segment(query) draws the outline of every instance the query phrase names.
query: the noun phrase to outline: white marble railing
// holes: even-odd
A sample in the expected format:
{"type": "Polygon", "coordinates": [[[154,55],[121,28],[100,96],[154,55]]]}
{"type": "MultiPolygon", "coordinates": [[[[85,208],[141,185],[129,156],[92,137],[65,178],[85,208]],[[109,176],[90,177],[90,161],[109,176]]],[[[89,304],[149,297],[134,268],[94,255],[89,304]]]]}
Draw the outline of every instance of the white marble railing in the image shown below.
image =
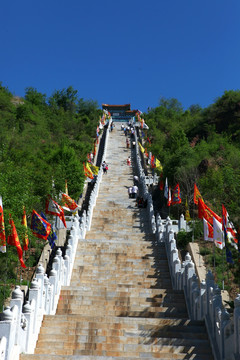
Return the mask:
{"type": "Polygon", "coordinates": [[[65,256],[63,258],[61,249],[57,249],[56,254],[53,260],[52,267],[48,278],[41,263],[37,268],[35,276],[28,290],[28,300],[24,300],[24,295],[18,285],[12,293],[10,304],[0,315],[0,360],[18,359],[21,352],[28,353],[33,353],[44,314],[55,314],[58,302],[60,291],[62,286],[69,285],[78,241],[80,237],[79,217],[76,215],[73,220],[73,224],[71,229],[65,256]]]}
{"type": "MultiPolygon", "coordinates": [[[[54,315],[56,311],[59,297],[62,286],[69,286],[75,257],[78,241],[85,238],[86,232],[90,229],[93,211],[96,201],[102,176],[102,167],[100,169],[90,196],[88,210],[84,212],[81,218],[77,215],[72,216],[71,222],[72,224],[65,251],[65,255],[63,258],[61,249],[57,249],[49,276],[45,272],[43,266],[40,264],[28,290],[27,301],[18,285],[13,292],[9,307],[6,307],[4,311],[0,315],[0,360],[18,360],[20,353],[33,353],[35,348],[42,321],[44,315],[54,315]]],[[[109,131],[107,128],[102,161],[105,160],[109,131]]]]}
{"type": "Polygon", "coordinates": [[[174,289],[184,291],[185,297],[190,318],[196,320],[205,320],[206,325],[213,352],[216,360],[235,360],[240,358],[240,293],[234,301],[234,309],[232,317],[223,305],[221,291],[214,281],[213,274],[209,270],[205,280],[199,283],[194,264],[189,253],[185,256],[185,260],[181,262],[179,258],[171,220],[168,218],[164,225],[158,214],[156,222],[157,226],[156,233],[158,241],[165,243],[172,283],[174,289]]]}

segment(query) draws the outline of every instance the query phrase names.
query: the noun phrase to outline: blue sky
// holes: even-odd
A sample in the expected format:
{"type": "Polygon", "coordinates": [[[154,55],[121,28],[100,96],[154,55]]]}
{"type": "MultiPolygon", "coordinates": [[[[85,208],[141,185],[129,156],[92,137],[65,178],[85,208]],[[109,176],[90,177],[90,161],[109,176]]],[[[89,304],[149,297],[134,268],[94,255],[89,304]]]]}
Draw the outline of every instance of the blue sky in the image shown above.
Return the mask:
{"type": "Polygon", "coordinates": [[[16,95],[24,96],[26,87],[33,87],[49,96],[55,91],[71,86],[78,90],[79,97],[96,100],[100,103],[117,104],[131,103],[131,108],[146,111],[148,107],[157,107],[161,95],[167,98],[176,97],[186,109],[192,104],[199,104],[204,107],[209,105],[226,90],[240,89],[240,0],[234,0],[124,0],[119,1],[109,0],[94,0],[90,1],[74,0],[22,0],[2,1],[0,16],[1,23],[0,34],[0,81],[16,95]]]}

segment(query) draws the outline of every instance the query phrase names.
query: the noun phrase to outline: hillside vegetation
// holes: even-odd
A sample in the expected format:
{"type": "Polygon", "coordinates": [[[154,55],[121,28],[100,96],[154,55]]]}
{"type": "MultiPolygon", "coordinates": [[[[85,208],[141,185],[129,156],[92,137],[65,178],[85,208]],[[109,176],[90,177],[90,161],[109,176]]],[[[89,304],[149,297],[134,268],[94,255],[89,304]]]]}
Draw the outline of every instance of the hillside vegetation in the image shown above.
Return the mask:
{"type": "MultiPolygon", "coordinates": [[[[192,105],[186,111],[177,100],[161,98],[158,107],[149,110],[143,117],[149,127],[147,134],[150,141],[145,141],[146,151],[151,151],[161,162],[163,166],[163,181],[167,176],[169,184],[173,189],[176,184],[180,184],[182,204],[172,206],[168,210],[161,190],[157,187],[152,195],[156,206],[160,211],[170,211],[170,215],[174,219],[178,218],[181,213],[185,213],[185,203],[187,197],[191,218],[195,220],[194,236],[195,240],[200,242],[203,238],[203,222],[198,220],[197,206],[193,203],[194,183],[196,183],[205,202],[213,211],[222,217],[222,204],[226,207],[231,221],[235,224],[235,229],[239,230],[240,218],[240,202],[239,198],[240,190],[240,91],[227,91],[210,106],[204,109],[197,105],[192,105]]],[[[239,252],[230,246],[234,264],[226,264],[226,252],[218,249],[214,252],[212,244],[201,241],[201,251],[205,258],[206,263],[214,272],[216,280],[221,288],[224,280],[227,288],[234,289],[234,296],[240,287],[239,252]]],[[[191,241],[192,237],[186,234],[184,242],[191,241]]]]}
{"type": "MultiPolygon", "coordinates": [[[[240,91],[227,91],[216,102],[207,108],[203,109],[198,105],[192,105],[188,110],[184,111],[180,103],[175,99],[160,99],[160,106],[150,110],[144,117],[149,128],[148,133],[151,143],[146,142],[147,147],[161,162],[163,166],[163,178],[167,177],[172,187],[179,183],[183,199],[188,196],[189,206],[193,207],[193,194],[194,182],[196,182],[205,201],[213,210],[221,215],[221,207],[223,203],[226,207],[233,220],[238,224],[240,213],[240,203],[239,199],[240,187],[240,91]]],[[[184,208],[184,200],[181,208],[184,208]]]]}
{"type": "MultiPolygon", "coordinates": [[[[24,99],[17,98],[5,87],[0,84],[0,122],[1,126],[0,139],[0,195],[2,196],[6,231],[6,239],[9,233],[8,219],[10,212],[15,223],[19,237],[21,242],[24,230],[21,224],[23,209],[25,205],[29,225],[33,208],[38,212],[45,210],[45,199],[48,194],[57,195],[65,189],[65,182],[67,178],[69,195],[76,200],[82,192],[85,178],[82,164],[86,159],[89,152],[93,150],[94,141],[96,136],[96,130],[101,112],[96,102],[91,100],[85,100],[79,97],[77,93],[71,86],[65,89],[55,91],[48,99],[45,94],[39,93],[35,88],[27,88],[24,99]]],[[[15,246],[7,246],[7,253],[0,253],[0,259],[1,263],[0,276],[1,285],[10,282],[15,282],[18,265],[18,258],[15,246]]],[[[30,246],[34,251],[27,255],[26,263],[27,267],[35,266],[45,241],[36,239],[29,230],[30,246]]]]}

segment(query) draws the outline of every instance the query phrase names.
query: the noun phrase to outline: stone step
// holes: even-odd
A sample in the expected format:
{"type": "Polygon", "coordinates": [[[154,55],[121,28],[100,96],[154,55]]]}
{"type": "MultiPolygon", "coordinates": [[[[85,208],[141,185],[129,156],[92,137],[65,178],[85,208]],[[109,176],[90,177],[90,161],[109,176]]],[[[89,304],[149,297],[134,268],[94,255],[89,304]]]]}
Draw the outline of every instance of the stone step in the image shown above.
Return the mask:
{"type": "MultiPolygon", "coordinates": [[[[116,287],[128,289],[129,289],[130,292],[132,288],[137,288],[142,289],[144,284],[145,283],[140,282],[136,284],[133,280],[133,283],[121,283],[118,281],[117,280],[114,284],[113,282],[105,285],[105,286],[108,290],[112,289],[116,289],[116,287]]],[[[172,288],[170,279],[169,282],[170,283],[162,283],[159,281],[156,285],[152,285],[148,287],[144,287],[146,288],[160,290],[164,287],[167,290],[172,288]]],[[[74,279],[71,281],[71,285],[76,286],[78,281],[80,280],[76,278],[75,282],[74,279]]],[[[81,281],[81,285],[88,285],[88,282],[81,281]]],[[[93,284],[97,286],[100,285],[104,286],[104,283],[102,284],[97,283],[93,284]]]]}
{"type": "Polygon", "coordinates": [[[88,336],[90,333],[90,329],[93,335],[96,336],[110,338],[115,337],[120,337],[123,342],[125,341],[124,337],[130,338],[127,340],[131,344],[131,341],[144,341],[147,337],[152,339],[165,337],[172,338],[187,338],[192,339],[194,338],[207,339],[207,335],[206,330],[203,326],[199,327],[193,326],[189,327],[183,326],[171,326],[161,325],[154,327],[139,326],[138,329],[132,329],[124,328],[118,329],[112,328],[108,326],[110,324],[95,324],[89,323],[85,324],[83,321],[83,324],[75,324],[71,328],[71,326],[66,329],[62,326],[56,328],[54,327],[46,329],[45,327],[37,339],[40,341],[46,340],[51,341],[55,341],[54,336],[62,341],[64,337],[70,340],[76,339],[74,338],[81,335],[88,336]],[[143,338],[143,340],[139,340],[138,337],[143,338]],[[131,338],[133,338],[136,340],[132,340],[131,338]]]}
{"type": "Polygon", "coordinates": [[[179,319],[163,318],[165,319],[148,318],[144,319],[144,318],[118,317],[114,317],[106,315],[102,315],[96,316],[95,312],[95,316],[89,315],[70,314],[54,315],[45,315],[43,321],[43,326],[55,327],[54,320],[58,326],[62,324],[66,327],[66,323],[70,324],[81,323],[79,324],[86,323],[97,324],[101,327],[106,323],[108,327],[112,327],[118,329],[124,327],[130,327],[137,330],[139,326],[149,329],[149,326],[161,326],[159,325],[168,326],[175,326],[179,325],[186,326],[200,326],[204,327],[204,322],[202,321],[191,320],[186,317],[179,319]]]}
{"type": "Polygon", "coordinates": [[[102,296],[108,300],[118,299],[119,300],[127,298],[134,302],[136,299],[150,302],[154,301],[155,302],[166,300],[180,300],[185,301],[183,291],[179,290],[180,291],[170,289],[168,292],[166,289],[157,290],[153,289],[148,289],[142,290],[134,289],[131,292],[125,291],[121,288],[121,290],[113,291],[109,291],[105,288],[96,289],[96,287],[89,284],[87,287],[81,286],[81,288],[75,287],[76,288],[70,287],[63,287],[61,291],[61,296],[72,296],[78,298],[87,296],[89,298],[91,293],[91,297],[95,300],[99,299],[99,301],[102,296]]]}
{"type": "Polygon", "coordinates": [[[197,354],[188,355],[184,354],[179,354],[163,353],[161,350],[161,353],[141,354],[137,357],[128,357],[130,356],[125,357],[105,356],[83,355],[60,355],[38,354],[26,355],[22,354],[19,360],[127,360],[125,359],[132,360],[140,359],[149,360],[155,359],[170,360],[181,360],[185,359],[204,360],[213,360],[213,357],[210,355],[205,355],[201,354],[200,356],[197,354]],[[144,357],[140,356],[144,354],[144,357]]]}
{"type": "Polygon", "coordinates": [[[87,335],[68,336],[64,335],[59,338],[53,335],[51,339],[46,337],[42,340],[38,340],[38,351],[35,353],[41,353],[47,350],[50,354],[54,344],[54,352],[57,350],[64,350],[66,349],[74,351],[91,349],[104,351],[105,350],[118,351],[150,352],[156,350],[160,351],[161,347],[167,346],[169,351],[182,352],[187,351],[183,348],[198,348],[198,352],[205,353],[205,354],[210,352],[205,348],[209,345],[208,340],[192,338],[173,338],[163,337],[159,338],[145,337],[140,338],[140,342],[137,337],[117,336],[118,337],[110,336],[100,336],[92,335],[91,332],[87,335]]]}
{"type": "Polygon", "coordinates": [[[185,304],[185,299],[181,298],[180,299],[164,297],[164,298],[135,298],[131,297],[109,298],[108,296],[104,295],[100,298],[96,296],[78,295],[73,295],[65,294],[61,293],[60,298],[61,303],[76,303],[86,305],[92,305],[96,306],[101,305],[107,305],[111,306],[113,305],[117,306],[126,305],[130,306],[133,305],[149,307],[170,306],[170,305],[175,306],[180,306],[180,304],[185,304]]]}
{"type": "Polygon", "coordinates": [[[113,297],[118,296],[147,297],[151,296],[158,297],[162,297],[163,295],[174,296],[178,296],[183,297],[183,290],[173,290],[172,288],[168,289],[142,288],[141,289],[127,286],[125,288],[119,284],[112,286],[105,287],[107,286],[100,286],[100,287],[93,285],[89,284],[85,285],[79,284],[79,286],[63,286],[62,291],[78,292],[81,294],[82,292],[87,293],[93,293],[97,296],[108,295],[108,297],[113,297]],[[130,287],[130,292],[129,290],[130,287]]]}
{"type": "Polygon", "coordinates": [[[139,309],[133,310],[123,307],[118,310],[104,308],[104,307],[98,309],[91,306],[69,306],[67,305],[62,307],[59,304],[58,309],[58,314],[66,314],[64,313],[73,314],[79,314],[79,315],[83,314],[87,311],[90,316],[94,316],[96,313],[96,311],[101,311],[106,312],[108,316],[129,317],[136,318],[134,317],[151,318],[181,318],[187,316],[187,312],[186,308],[178,307],[180,306],[165,307],[161,307],[157,309],[145,309],[143,310],[139,309]]]}
{"type": "Polygon", "coordinates": [[[36,349],[36,354],[40,353],[41,354],[68,355],[82,355],[109,356],[114,356],[119,357],[121,356],[126,358],[131,357],[139,358],[143,357],[148,356],[152,353],[162,352],[164,353],[177,354],[192,355],[195,353],[203,355],[211,355],[211,353],[208,349],[207,345],[205,341],[197,341],[198,345],[186,345],[177,339],[176,345],[170,344],[159,345],[151,344],[119,344],[89,343],[78,343],[74,344],[74,349],[70,348],[65,344],[61,342],[57,342],[58,346],[53,348],[51,342],[45,343],[45,347],[36,349]]]}
{"type": "Polygon", "coordinates": [[[126,160],[131,150],[126,149],[126,138],[116,125],[114,133],[110,133],[106,161],[109,165],[109,174],[103,176],[97,201],[93,213],[91,229],[78,243],[70,286],[63,287],[60,296],[56,315],[44,316],[35,355],[22,355],[20,360],[77,360],[95,360],[178,359],[213,360],[204,322],[199,321],[190,321],[188,317],[183,291],[173,291],[171,282],[166,252],[164,244],[157,244],[155,235],[150,232],[147,209],[138,209],[135,205],[135,200],[128,197],[127,188],[133,184],[133,167],[126,166],[126,160]]]}

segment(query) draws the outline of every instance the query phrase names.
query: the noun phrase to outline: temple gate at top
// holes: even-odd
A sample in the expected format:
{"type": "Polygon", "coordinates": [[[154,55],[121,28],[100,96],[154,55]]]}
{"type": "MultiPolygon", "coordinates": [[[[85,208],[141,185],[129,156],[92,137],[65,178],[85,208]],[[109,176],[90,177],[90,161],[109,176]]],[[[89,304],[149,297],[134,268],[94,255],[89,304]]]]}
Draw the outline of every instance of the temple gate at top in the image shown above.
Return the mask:
{"type": "Polygon", "coordinates": [[[135,122],[135,116],[137,112],[137,110],[131,110],[130,105],[131,104],[120,105],[116,105],[102,104],[102,109],[107,111],[110,112],[112,119],[115,122],[129,122],[129,121],[133,123],[135,122]]]}

